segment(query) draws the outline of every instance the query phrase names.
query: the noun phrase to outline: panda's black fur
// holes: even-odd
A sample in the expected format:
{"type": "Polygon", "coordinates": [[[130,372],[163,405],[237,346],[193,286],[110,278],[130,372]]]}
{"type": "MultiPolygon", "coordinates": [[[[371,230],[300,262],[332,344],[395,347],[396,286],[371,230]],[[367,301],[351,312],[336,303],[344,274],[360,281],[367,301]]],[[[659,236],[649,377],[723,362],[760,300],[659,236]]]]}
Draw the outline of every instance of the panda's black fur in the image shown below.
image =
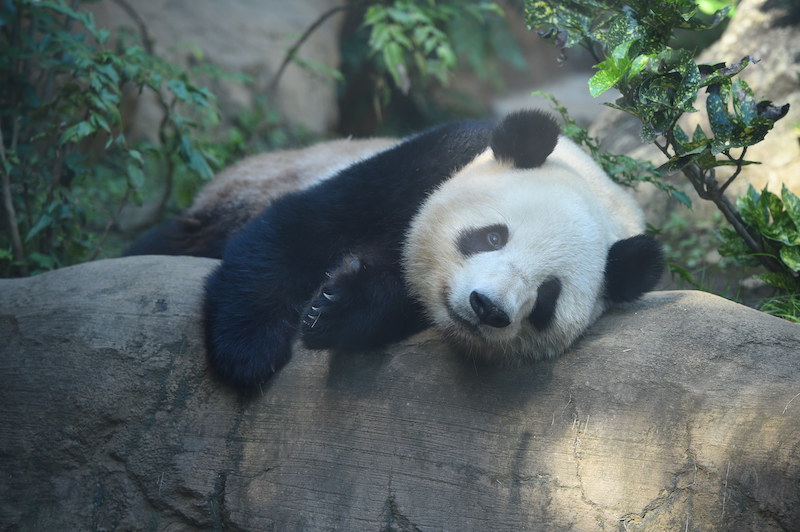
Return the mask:
{"type": "MultiPolygon", "coordinates": [[[[439,186],[490,148],[496,159],[511,168],[530,169],[543,165],[559,140],[559,128],[550,116],[534,110],[512,114],[501,121],[462,121],[439,126],[410,137],[392,147],[349,166],[321,182],[275,199],[264,212],[227,240],[220,264],[207,279],[204,308],[206,342],[210,366],[221,380],[246,393],[254,391],[290,359],[292,342],[299,336],[307,347],[345,351],[371,350],[402,339],[432,325],[424,308],[411,296],[403,267],[403,250],[412,218],[439,186]]],[[[660,248],[651,237],[641,236],[618,241],[609,251],[606,278],[606,298],[612,301],[630,301],[652,288],[661,272],[660,248]]],[[[552,281],[539,287],[539,298],[529,318],[534,327],[547,327],[553,317],[562,284],[552,281]]],[[[158,234],[145,242],[144,248],[158,249],[158,234]]]]}
{"type": "MultiPolygon", "coordinates": [[[[402,244],[411,218],[432,190],[488,147],[494,123],[487,121],[465,121],[443,125],[413,136],[396,146],[352,166],[313,187],[279,198],[261,215],[228,241],[222,263],[206,281],[205,328],[210,364],[221,379],[245,391],[254,390],[290,358],[291,345],[299,330],[307,347],[346,350],[369,350],[404,338],[429,326],[419,305],[408,294],[400,266],[402,244]]],[[[536,118],[554,138],[558,133],[557,125],[543,116],[536,118]]]]}

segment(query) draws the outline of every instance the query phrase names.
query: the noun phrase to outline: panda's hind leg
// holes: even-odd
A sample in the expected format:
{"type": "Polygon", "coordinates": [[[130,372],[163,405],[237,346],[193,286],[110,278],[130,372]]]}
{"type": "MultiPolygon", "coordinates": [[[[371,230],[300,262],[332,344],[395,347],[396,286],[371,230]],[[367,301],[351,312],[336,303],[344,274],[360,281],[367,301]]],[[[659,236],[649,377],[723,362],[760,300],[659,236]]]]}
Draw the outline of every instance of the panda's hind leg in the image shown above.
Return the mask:
{"type": "Polygon", "coordinates": [[[338,351],[362,351],[375,349],[410,336],[425,327],[420,307],[408,297],[399,269],[374,258],[380,255],[365,253],[352,253],[344,256],[338,266],[325,274],[325,280],[302,314],[300,329],[304,346],[314,349],[330,349],[338,351]]]}

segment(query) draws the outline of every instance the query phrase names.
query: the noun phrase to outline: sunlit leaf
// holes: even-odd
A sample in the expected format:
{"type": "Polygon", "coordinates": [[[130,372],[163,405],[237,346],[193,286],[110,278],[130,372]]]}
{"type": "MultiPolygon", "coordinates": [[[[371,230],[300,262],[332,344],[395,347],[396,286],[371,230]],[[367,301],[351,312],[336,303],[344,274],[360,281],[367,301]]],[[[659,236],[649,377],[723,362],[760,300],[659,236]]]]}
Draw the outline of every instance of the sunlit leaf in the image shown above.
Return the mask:
{"type": "Polygon", "coordinates": [[[785,246],[780,249],[780,257],[783,263],[787,265],[793,272],[800,272],[800,246],[785,246]]]}

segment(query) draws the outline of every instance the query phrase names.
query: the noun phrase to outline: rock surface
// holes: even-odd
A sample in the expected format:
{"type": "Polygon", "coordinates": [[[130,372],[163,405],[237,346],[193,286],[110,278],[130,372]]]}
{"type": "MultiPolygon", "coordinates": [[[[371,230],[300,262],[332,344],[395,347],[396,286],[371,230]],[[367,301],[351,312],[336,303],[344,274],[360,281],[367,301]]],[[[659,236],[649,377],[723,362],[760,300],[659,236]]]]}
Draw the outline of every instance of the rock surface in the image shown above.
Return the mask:
{"type": "Polygon", "coordinates": [[[800,327],[700,292],[653,292],[635,305],[606,314],[572,350],[557,361],[513,369],[483,367],[449,352],[433,333],[424,333],[384,352],[350,356],[300,350],[258,398],[245,402],[207,376],[199,315],[203,278],[217,262],[209,259],[144,257],[98,261],[27,279],[0,281],[0,471],[0,529],[21,530],[581,530],[797,530],[800,520],[800,327]]]}

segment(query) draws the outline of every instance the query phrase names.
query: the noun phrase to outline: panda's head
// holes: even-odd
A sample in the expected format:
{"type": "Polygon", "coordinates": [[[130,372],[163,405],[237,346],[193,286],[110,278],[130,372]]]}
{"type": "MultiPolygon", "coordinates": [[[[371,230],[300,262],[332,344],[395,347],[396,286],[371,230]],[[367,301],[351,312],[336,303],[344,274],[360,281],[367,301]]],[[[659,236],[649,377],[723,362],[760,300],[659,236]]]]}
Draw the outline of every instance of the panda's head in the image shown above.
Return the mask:
{"type": "Polygon", "coordinates": [[[663,271],[660,247],[652,238],[641,234],[644,224],[642,212],[628,192],[614,183],[578,146],[559,134],[558,126],[548,115],[528,110],[508,116],[494,130],[490,148],[431,194],[411,223],[404,249],[404,272],[412,295],[422,303],[433,325],[464,350],[477,356],[512,360],[549,358],[561,354],[596,320],[610,302],[632,301],[654,286],[663,271]]]}

